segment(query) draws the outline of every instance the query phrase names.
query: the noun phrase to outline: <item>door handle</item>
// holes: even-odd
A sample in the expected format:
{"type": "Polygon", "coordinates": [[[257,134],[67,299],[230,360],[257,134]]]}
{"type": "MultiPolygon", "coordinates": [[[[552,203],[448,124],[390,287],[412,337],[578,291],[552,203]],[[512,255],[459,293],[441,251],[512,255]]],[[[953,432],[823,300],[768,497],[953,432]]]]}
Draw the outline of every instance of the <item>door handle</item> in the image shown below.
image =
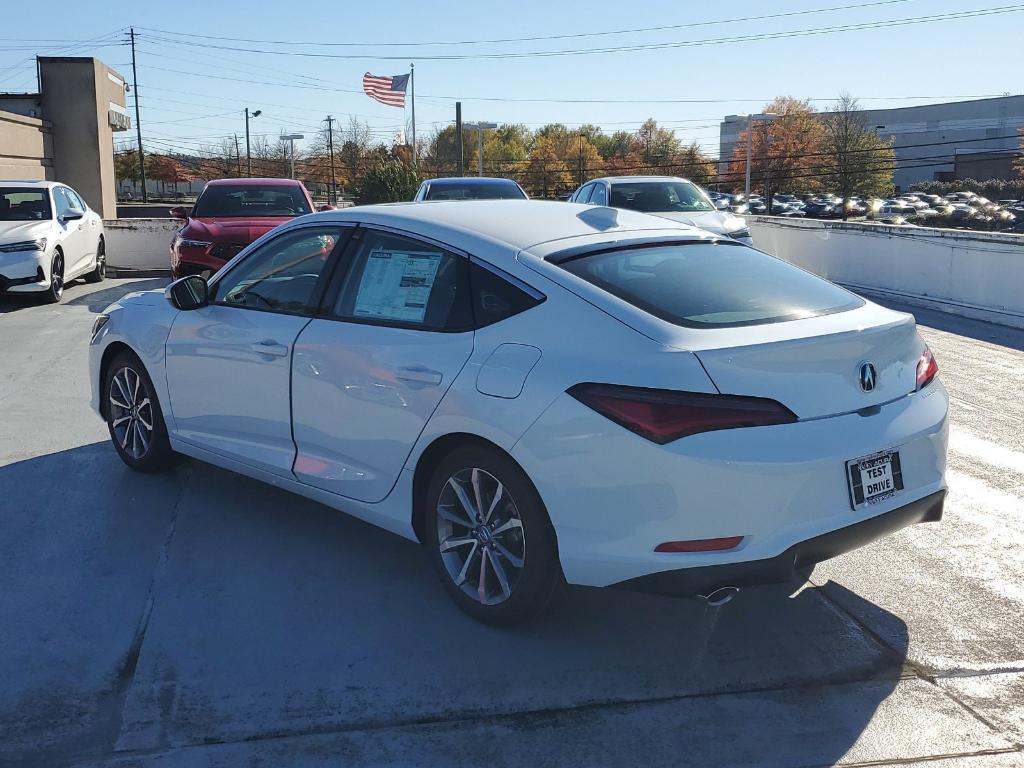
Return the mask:
{"type": "Polygon", "coordinates": [[[280,344],[273,340],[265,340],[251,345],[251,349],[259,354],[277,357],[282,357],[287,356],[289,349],[286,345],[280,344]]]}
{"type": "Polygon", "coordinates": [[[434,370],[422,368],[401,368],[396,371],[395,377],[400,380],[429,385],[437,385],[441,384],[443,376],[440,372],[434,370]]]}

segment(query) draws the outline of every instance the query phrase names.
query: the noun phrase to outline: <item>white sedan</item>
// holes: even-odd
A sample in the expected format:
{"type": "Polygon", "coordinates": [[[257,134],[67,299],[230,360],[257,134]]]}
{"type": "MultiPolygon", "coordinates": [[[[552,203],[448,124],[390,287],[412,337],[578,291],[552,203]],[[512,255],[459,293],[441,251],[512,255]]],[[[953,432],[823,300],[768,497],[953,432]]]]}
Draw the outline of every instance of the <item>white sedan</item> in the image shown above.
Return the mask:
{"type": "Polygon", "coordinates": [[[60,302],[66,282],[82,276],[89,282],[101,282],[105,277],[106,264],[104,231],[101,217],[89,207],[72,188],[56,182],[34,181],[0,181],[0,293],[37,295],[50,302],[60,302]]]}
{"type": "Polygon", "coordinates": [[[508,200],[359,207],[301,217],[258,239],[211,278],[185,277],[161,292],[133,293],[110,307],[96,321],[90,348],[92,404],[107,422],[114,446],[127,465],[146,472],[165,468],[181,453],[299,493],[426,545],[447,591],[460,607],[483,622],[512,623],[536,613],[563,577],[570,583],[714,597],[724,588],[794,579],[815,563],[912,523],[941,519],[945,489],[948,398],[912,316],[883,308],[819,278],[735,241],[636,212],[564,203],[508,200]]]}

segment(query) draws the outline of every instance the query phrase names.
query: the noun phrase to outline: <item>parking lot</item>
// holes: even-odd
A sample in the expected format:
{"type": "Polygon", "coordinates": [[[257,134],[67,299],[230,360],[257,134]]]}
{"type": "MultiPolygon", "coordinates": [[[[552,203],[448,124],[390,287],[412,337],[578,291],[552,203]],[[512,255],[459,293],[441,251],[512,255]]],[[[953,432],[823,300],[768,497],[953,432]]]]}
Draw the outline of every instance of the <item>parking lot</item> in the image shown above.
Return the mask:
{"type": "Polygon", "coordinates": [[[1024,342],[1023,332],[927,310],[914,310],[951,395],[950,492],[943,522],[917,526],[819,566],[805,589],[751,588],[720,610],[700,603],[594,589],[568,588],[540,622],[505,631],[476,624],[451,604],[420,547],[311,502],[201,463],[186,462],[169,475],[145,476],[127,470],[108,443],[106,427],[88,408],[87,344],[94,315],[127,291],[161,287],[162,279],[70,285],[60,306],[0,301],[0,687],[0,764],[13,766],[642,765],[800,766],[843,765],[1018,766],[1024,764],[1024,342]]]}

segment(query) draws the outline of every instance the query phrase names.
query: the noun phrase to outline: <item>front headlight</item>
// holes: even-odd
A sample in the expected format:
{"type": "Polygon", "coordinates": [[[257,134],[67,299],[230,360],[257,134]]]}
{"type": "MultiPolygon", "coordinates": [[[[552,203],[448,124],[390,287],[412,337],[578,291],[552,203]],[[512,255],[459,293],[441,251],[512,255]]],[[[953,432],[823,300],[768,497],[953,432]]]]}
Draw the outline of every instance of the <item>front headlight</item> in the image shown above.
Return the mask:
{"type": "Polygon", "coordinates": [[[728,236],[734,239],[738,239],[751,238],[751,234],[749,228],[742,228],[728,233],[728,236]]]}
{"type": "Polygon", "coordinates": [[[23,241],[0,245],[0,253],[7,253],[25,251],[45,251],[47,243],[46,237],[28,241],[23,241]]]}
{"type": "Polygon", "coordinates": [[[177,246],[182,247],[205,248],[211,245],[212,241],[205,241],[178,237],[176,242],[177,246]]]}
{"type": "Polygon", "coordinates": [[[100,332],[110,319],[106,314],[99,314],[93,324],[91,335],[91,340],[94,341],[100,332]]]}

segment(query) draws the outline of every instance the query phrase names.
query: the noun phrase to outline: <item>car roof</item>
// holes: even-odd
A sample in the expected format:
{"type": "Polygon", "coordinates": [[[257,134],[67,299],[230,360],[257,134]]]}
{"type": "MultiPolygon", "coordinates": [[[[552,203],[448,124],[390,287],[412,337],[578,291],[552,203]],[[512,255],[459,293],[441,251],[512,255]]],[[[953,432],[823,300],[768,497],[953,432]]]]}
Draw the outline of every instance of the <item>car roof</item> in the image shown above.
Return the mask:
{"type": "Polygon", "coordinates": [[[382,225],[422,235],[471,253],[486,245],[498,245],[517,252],[544,243],[583,237],[603,236],[604,241],[614,241],[622,232],[661,231],[678,239],[703,239],[709,236],[701,230],[660,217],[617,208],[540,200],[468,200],[464,201],[435,201],[424,203],[398,203],[352,207],[308,215],[296,221],[328,220],[382,225]]]}
{"type": "Polygon", "coordinates": [[[282,178],[224,178],[211,180],[207,182],[207,186],[234,185],[240,185],[245,186],[249,185],[298,186],[302,186],[302,183],[298,180],[282,178]]]}
{"type": "Polygon", "coordinates": [[[472,186],[485,184],[502,183],[518,186],[518,183],[514,180],[502,177],[487,177],[476,176],[472,177],[442,177],[425,180],[428,185],[456,185],[472,186]]]}
{"type": "Polygon", "coordinates": [[[682,177],[672,176],[646,175],[634,175],[632,176],[623,176],[601,177],[589,180],[587,183],[595,181],[600,181],[612,183],[622,182],[626,183],[667,181],[684,182],[692,183],[690,180],[682,177]]]}
{"type": "Polygon", "coordinates": [[[61,182],[41,180],[33,180],[5,179],[0,181],[0,187],[14,186],[23,187],[27,187],[52,188],[58,186],[68,186],[61,182]]]}

